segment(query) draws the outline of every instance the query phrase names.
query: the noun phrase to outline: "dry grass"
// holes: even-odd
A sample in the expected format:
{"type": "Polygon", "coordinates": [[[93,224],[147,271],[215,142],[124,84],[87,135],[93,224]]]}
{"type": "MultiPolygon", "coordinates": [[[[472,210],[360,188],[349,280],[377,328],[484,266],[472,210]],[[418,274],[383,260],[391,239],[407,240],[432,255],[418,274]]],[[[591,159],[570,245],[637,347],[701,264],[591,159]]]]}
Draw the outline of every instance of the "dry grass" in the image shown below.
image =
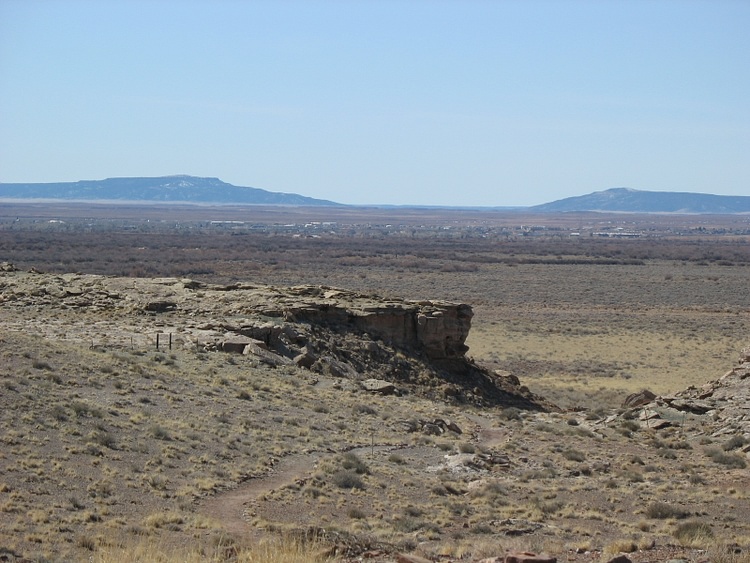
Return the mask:
{"type": "MultiPolygon", "coordinates": [[[[412,395],[380,397],[296,367],[270,368],[250,358],[199,352],[181,344],[172,352],[155,352],[135,336],[132,347],[75,338],[93,325],[112,327],[136,321],[72,310],[43,312],[49,339],[7,328],[0,337],[0,547],[42,560],[143,561],[219,561],[231,554],[241,561],[311,561],[311,553],[338,541],[469,560],[498,555],[506,549],[548,551],[574,560],[579,549],[610,553],[680,542],[687,549],[706,548],[716,562],[748,560],[726,546],[750,546],[750,489],[739,437],[710,438],[706,420],[684,416],[673,428],[658,432],[628,420],[603,423],[628,393],[645,387],[662,394],[719,377],[730,367],[750,332],[750,319],[739,313],[746,300],[747,267],[735,256],[735,267],[677,257],[685,246],[656,243],[603,247],[594,242],[578,251],[549,240],[546,249],[534,243],[418,236],[347,241],[259,236],[200,238],[209,249],[200,251],[213,280],[239,279],[252,270],[259,281],[278,284],[319,283],[414,298],[441,298],[472,303],[475,313],[469,352],[477,362],[518,375],[524,384],[582,412],[533,414],[513,409],[469,407],[412,395]],[[245,505],[244,532],[272,539],[313,522],[333,533],[318,546],[285,541],[246,545],[204,509],[208,498],[223,498],[245,487],[256,487],[245,505]],[[415,419],[454,419],[464,435],[427,436],[404,429],[415,419]],[[590,251],[599,259],[620,251],[645,263],[578,265],[572,261],[590,251]]],[[[143,266],[157,273],[188,273],[156,252],[169,242],[177,255],[199,247],[194,239],[169,235],[148,251],[143,266]]],[[[4,307],[0,312],[3,326],[19,328],[27,320],[4,307]]],[[[56,249],[29,237],[58,264],[66,263],[56,249]]],[[[90,268],[124,267],[98,260],[90,268]]],[[[736,251],[717,245],[717,256],[736,251]]]]}

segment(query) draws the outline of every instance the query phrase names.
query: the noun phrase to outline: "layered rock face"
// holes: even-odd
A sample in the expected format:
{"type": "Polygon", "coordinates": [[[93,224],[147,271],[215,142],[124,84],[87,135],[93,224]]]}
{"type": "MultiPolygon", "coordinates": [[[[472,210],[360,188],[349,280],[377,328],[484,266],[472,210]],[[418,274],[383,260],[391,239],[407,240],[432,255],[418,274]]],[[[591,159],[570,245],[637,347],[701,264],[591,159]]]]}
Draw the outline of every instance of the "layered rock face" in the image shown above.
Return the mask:
{"type": "Polygon", "coordinates": [[[291,366],[360,383],[371,378],[393,383],[397,388],[445,400],[481,404],[504,404],[533,409],[549,408],[543,401],[509,378],[497,377],[466,358],[466,342],[473,314],[470,305],[438,301],[411,301],[318,286],[278,287],[244,283],[219,285],[178,278],[123,278],[78,274],[49,275],[17,271],[9,264],[0,269],[0,326],[59,339],[75,340],[95,346],[139,348],[152,348],[159,345],[158,335],[170,335],[160,341],[186,350],[226,352],[247,355],[252,361],[275,367],[291,366]]]}
{"type": "Polygon", "coordinates": [[[286,313],[296,321],[317,323],[338,330],[352,330],[367,334],[397,347],[422,351],[431,359],[436,360],[463,357],[468,349],[464,344],[470,331],[473,312],[469,305],[435,301],[416,302],[396,300],[377,300],[373,297],[329,288],[294,288],[305,294],[305,301],[290,306],[286,313]]]}

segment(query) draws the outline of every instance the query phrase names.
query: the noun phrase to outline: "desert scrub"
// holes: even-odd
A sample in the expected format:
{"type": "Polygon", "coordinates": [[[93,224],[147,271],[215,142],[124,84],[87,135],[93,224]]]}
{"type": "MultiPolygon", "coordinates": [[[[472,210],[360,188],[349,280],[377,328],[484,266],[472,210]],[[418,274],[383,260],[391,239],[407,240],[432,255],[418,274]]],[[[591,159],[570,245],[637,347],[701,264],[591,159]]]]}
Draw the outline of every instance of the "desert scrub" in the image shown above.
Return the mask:
{"type": "Polygon", "coordinates": [[[648,518],[657,519],[683,519],[688,517],[690,513],[680,507],[664,502],[653,502],[646,508],[645,513],[648,518]]]}
{"type": "Polygon", "coordinates": [[[578,450],[572,449],[567,449],[562,452],[562,456],[566,459],[570,461],[583,462],[586,458],[586,454],[578,450]]]}
{"type": "Polygon", "coordinates": [[[358,489],[363,490],[366,488],[364,482],[356,472],[348,470],[342,470],[336,472],[331,475],[331,483],[337,487],[344,489],[358,489]]]}
{"type": "Polygon", "coordinates": [[[740,454],[734,453],[729,453],[717,448],[707,448],[705,451],[706,455],[718,464],[728,466],[726,467],[741,469],[746,467],[746,461],[740,454]]]}
{"type": "Polygon", "coordinates": [[[747,440],[744,436],[736,435],[731,438],[723,444],[722,449],[728,452],[739,448],[747,444],[747,440]]]}
{"type": "Polygon", "coordinates": [[[688,521],[677,526],[672,535],[676,538],[681,545],[699,548],[705,547],[712,542],[714,536],[713,531],[710,525],[704,522],[698,521],[688,521]]]}
{"type": "Polygon", "coordinates": [[[466,442],[462,442],[458,444],[458,449],[460,453],[467,454],[472,454],[476,452],[476,449],[474,445],[470,443],[466,442]]]}

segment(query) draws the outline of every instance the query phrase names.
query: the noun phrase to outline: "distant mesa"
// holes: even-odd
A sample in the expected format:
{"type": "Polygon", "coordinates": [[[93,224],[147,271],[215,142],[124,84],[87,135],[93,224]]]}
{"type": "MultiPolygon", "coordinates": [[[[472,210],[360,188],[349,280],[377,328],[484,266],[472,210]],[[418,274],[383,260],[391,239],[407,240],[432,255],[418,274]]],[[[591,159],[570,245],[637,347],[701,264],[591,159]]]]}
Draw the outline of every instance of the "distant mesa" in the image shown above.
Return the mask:
{"type": "Polygon", "coordinates": [[[297,194],[272,192],[257,188],[235,186],[214,178],[197,177],[185,175],[160,177],[130,177],[55,183],[0,183],[0,199],[36,199],[51,200],[124,202],[128,201],[174,203],[207,204],[323,206],[337,206],[342,205],[335,202],[307,197],[297,194]]]}
{"type": "MultiPolygon", "coordinates": [[[[175,175],[160,177],[129,177],[54,183],[0,183],[0,200],[44,200],[118,202],[242,205],[334,206],[347,207],[343,204],[304,196],[298,194],[273,192],[257,188],[235,186],[215,178],[175,175]]],[[[703,214],[731,214],[750,213],[750,196],[728,196],[694,193],[645,191],[626,188],[613,188],[581,196],[571,197],[531,207],[485,208],[490,209],[531,213],[593,212],[703,214]]],[[[416,205],[404,207],[424,207],[416,205]]]]}
{"type": "Polygon", "coordinates": [[[581,196],[567,198],[528,208],[528,211],[548,213],[575,212],[617,212],[640,213],[721,214],[750,213],[750,196],[728,196],[682,192],[667,192],[645,191],[626,188],[614,188],[581,196]]]}

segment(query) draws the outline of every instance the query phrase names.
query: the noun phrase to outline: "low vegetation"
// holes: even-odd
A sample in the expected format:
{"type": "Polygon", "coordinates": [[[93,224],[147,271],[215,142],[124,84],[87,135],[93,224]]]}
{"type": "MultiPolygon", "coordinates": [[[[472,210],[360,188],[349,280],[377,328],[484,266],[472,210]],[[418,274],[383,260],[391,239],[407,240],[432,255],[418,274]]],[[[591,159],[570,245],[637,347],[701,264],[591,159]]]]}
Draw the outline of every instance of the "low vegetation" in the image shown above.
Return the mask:
{"type": "Polygon", "coordinates": [[[251,356],[203,350],[180,338],[180,329],[248,317],[241,305],[216,318],[182,318],[179,311],[115,318],[86,306],[46,310],[50,295],[40,288],[34,306],[13,308],[0,302],[0,555],[43,561],[348,561],[372,554],[372,561],[392,561],[398,551],[434,560],[474,561],[513,549],[550,552],[567,561],[589,561],[627,552],[634,562],[678,558],[748,563],[750,502],[745,434],[718,428],[711,415],[663,414],[670,426],[657,429],[620,405],[627,394],[645,388],[667,394],[717,378],[731,368],[750,331],[746,308],[748,246],[739,225],[695,225],[679,232],[675,222],[654,227],[656,235],[634,240],[569,236],[586,218],[562,218],[554,230],[523,230],[496,223],[421,227],[423,216],[398,225],[290,232],[281,226],[234,231],[192,218],[177,226],[136,219],[125,221],[53,224],[0,219],[0,259],[47,272],[83,271],[110,274],[196,277],[206,281],[288,285],[311,283],[413,298],[439,298],[473,304],[475,316],[468,343],[473,360],[552,398],[563,410],[537,413],[508,405],[461,404],[448,395],[431,392],[382,396],[365,392],[353,378],[318,373],[293,365],[267,365],[251,356]],[[135,332],[143,319],[176,336],[174,349],[89,337],[119,330],[135,332]],[[452,421],[461,434],[423,421],[452,421]]]}

